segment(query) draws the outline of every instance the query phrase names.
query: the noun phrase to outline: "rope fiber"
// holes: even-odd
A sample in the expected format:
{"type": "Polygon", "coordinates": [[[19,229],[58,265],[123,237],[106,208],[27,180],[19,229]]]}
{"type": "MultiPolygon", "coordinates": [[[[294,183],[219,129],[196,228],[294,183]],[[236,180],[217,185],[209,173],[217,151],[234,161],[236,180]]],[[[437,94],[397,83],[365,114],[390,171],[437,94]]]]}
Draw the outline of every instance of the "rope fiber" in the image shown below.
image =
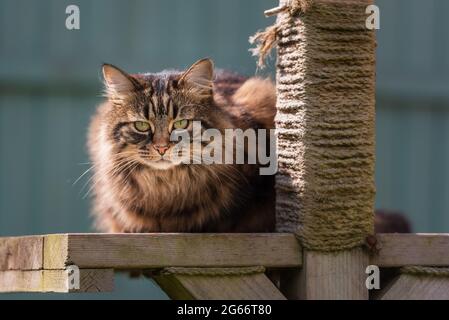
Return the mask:
{"type": "Polygon", "coordinates": [[[198,268],[176,267],[170,267],[164,268],[161,272],[162,275],[179,275],[202,276],[236,276],[256,274],[265,272],[265,268],[262,266],[257,266],[253,267],[243,267],[221,268],[198,268]]]}
{"type": "Polygon", "coordinates": [[[409,267],[404,267],[400,269],[401,274],[406,274],[418,276],[422,276],[441,277],[449,277],[449,268],[445,267],[432,267],[412,266],[407,266],[409,267]]]}
{"type": "Polygon", "coordinates": [[[305,247],[310,250],[325,251],[336,251],[354,248],[363,244],[367,235],[373,233],[375,187],[374,182],[375,147],[375,39],[374,32],[366,28],[366,5],[358,1],[283,1],[288,8],[279,12],[276,24],[255,35],[250,40],[258,44],[255,50],[261,64],[275,42],[278,50],[277,73],[277,109],[276,124],[278,140],[279,171],[276,177],[277,202],[276,207],[278,232],[295,232],[305,247]]]}

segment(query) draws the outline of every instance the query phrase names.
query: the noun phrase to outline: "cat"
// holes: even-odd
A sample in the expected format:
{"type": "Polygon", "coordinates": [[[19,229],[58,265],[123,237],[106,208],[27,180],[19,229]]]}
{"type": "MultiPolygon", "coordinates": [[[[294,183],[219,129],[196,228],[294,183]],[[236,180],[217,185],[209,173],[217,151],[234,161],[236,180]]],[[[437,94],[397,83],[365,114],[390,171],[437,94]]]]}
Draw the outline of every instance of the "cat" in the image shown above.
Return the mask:
{"type": "Polygon", "coordinates": [[[88,136],[88,149],[93,165],[93,210],[96,227],[99,231],[113,233],[150,232],[271,232],[275,229],[274,192],[274,176],[258,174],[259,164],[185,164],[174,159],[176,142],[170,141],[170,132],[174,130],[192,131],[192,121],[201,121],[201,129],[214,128],[222,132],[226,129],[270,129],[274,127],[276,95],[274,84],[269,80],[256,77],[248,78],[226,71],[215,71],[211,59],[201,59],[185,71],[165,71],[158,73],[130,74],[110,64],[105,64],[102,69],[104,80],[106,101],[99,106],[91,121],[88,136]]]}
{"type": "Polygon", "coordinates": [[[375,227],[375,233],[412,233],[412,225],[410,221],[407,217],[403,212],[390,210],[380,209],[375,210],[375,217],[374,221],[375,227]]]}
{"type": "MultiPolygon", "coordinates": [[[[274,124],[276,96],[274,84],[270,80],[254,77],[248,78],[226,71],[220,70],[214,73],[213,62],[208,59],[201,59],[184,72],[172,71],[150,74],[129,74],[112,65],[105,64],[102,69],[106,91],[106,101],[100,105],[91,122],[88,137],[88,149],[93,165],[94,214],[98,231],[114,233],[137,232],[272,232],[275,228],[275,205],[274,176],[259,175],[258,165],[186,164],[176,162],[170,155],[176,143],[169,141],[169,134],[175,125],[190,132],[192,120],[200,120],[204,128],[214,128],[221,131],[232,128],[249,129],[273,129],[274,124]]],[[[404,216],[376,210],[375,221],[375,232],[410,232],[409,222],[404,216]]]]}

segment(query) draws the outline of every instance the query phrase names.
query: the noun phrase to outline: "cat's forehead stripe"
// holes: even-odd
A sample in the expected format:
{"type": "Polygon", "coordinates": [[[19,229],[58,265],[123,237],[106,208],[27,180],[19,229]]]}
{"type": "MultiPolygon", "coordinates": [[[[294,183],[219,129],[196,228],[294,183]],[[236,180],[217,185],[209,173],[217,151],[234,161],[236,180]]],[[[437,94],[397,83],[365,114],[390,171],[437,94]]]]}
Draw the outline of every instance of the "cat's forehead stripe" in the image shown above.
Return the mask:
{"type": "Polygon", "coordinates": [[[153,94],[153,90],[152,86],[148,86],[150,87],[145,88],[144,93],[146,96],[151,96],[153,94]]]}
{"type": "Polygon", "coordinates": [[[148,81],[149,86],[143,91],[146,97],[148,107],[144,110],[147,110],[146,114],[148,117],[167,116],[173,118],[175,117],[177,110],[176,105],[174,104],[172,95],[174,87],[173,78],[167,77],[154,77],[148,81]]]}
{"type": "Polygon", "coordinates": [[[163,102],[163,97],[161,93],[159,91],[158,98],[158,111],[159,115],[164,115],[165,113],[165,108],[163,102]]]}
{"type": "Polygon", "coordinates": [[[162,104],[164,108],[165,113],[168,114],[170,113],[168,105],[169,105],[170,97],[167,92],[164,92],[163,96],[162,97],[162,104]]]}
{"type": "Polygon", "coordinates": [[[169,117],[174,118],[175,115],[174,114],[173,102],[171,98],[170,97],[168,104],[168,113],[169,117]]]}
{"type": "Polygon", "coordinates": [[[150,98],[149,105],[149,117],[153,117],[157,115],[156,114],[155,106],[152,100],[150,98]]]}
{"type": "Polygon", "coordinates": [[[156,96],[153,92],[153,96],[151,98],[152,110],[155,116],[157,114],[156,110],[157,110],[158,103],[158,99],[157,94],[156,96]]]}

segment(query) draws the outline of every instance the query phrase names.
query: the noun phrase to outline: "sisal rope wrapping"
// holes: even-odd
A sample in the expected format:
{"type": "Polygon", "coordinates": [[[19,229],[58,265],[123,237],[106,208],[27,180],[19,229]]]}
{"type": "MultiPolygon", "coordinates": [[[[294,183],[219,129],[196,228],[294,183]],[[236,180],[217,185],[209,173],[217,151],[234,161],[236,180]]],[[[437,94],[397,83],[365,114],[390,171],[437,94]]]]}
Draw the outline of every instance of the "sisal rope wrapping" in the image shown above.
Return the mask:
{"type": "Polygon", "coordinates": [[[255,274],[264,273],[266,268],[262,266],[256,266],[254,267],[249,267],[215,268],[199,268],[177,267],[170,267],[164,268],[161,272],[162,275],[178,275],[201,276],[238,276],[255,274]]]}
{"type": "Polygon", "coordinates": [[[375,103],[374,99],[375,81],[375,39],[374,32],[367,30],[365,26],[367,4],[360,1],[293,1],[281,0],[281,5],[307,4],[306,9],[293,14],[291,9],[279,13],[276,25],[266,30],[270,34],[258,33],[253,40],[259,40],[259,47],[256,51],[262,59],[276,41],[278,50],[277,73],[277,110],[276,123],[278,139],[279,170],[276,180],[277,202],[276,207],[278,232],[295,232],[306,249],[321,251],[335,251],[349,249],[363,244],[366,236],[373,233],[375,140],[375,103]]]}
{"type": "Polygon", "coordinates": [[[445,267],[432,267],[412,266],[407,266],[409,267],[404,267],[399,270],[403,274],[418,276],[442,277],[449,277],[449,268],[445,267]]]}

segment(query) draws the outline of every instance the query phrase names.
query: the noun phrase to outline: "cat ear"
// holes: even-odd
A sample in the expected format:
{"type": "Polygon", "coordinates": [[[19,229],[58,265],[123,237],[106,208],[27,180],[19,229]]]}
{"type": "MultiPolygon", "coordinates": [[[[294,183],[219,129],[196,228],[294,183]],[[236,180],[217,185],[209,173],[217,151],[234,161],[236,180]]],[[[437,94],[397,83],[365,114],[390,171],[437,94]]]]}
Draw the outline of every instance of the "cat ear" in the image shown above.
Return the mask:
{"type": "Polygon", "coordinates": [[[214,74],[214,66],[212,60],[205,58],[207,59],[202,59],[193,64],[190,68],[181,75],[179,82],[181,85],[185,85],[192,89],[203,96],[206,95],[212,95],[213,82],[214,74]]]}
{"type": "Polygon", "coordinates": [[[130,93],[136,89],[136,81],[129,75],[125,72],[118,68],[112,65],[108,64],[103,64],[102,69],[106,91],[106,95],[110,98],[122,98],[130,93]]]}

